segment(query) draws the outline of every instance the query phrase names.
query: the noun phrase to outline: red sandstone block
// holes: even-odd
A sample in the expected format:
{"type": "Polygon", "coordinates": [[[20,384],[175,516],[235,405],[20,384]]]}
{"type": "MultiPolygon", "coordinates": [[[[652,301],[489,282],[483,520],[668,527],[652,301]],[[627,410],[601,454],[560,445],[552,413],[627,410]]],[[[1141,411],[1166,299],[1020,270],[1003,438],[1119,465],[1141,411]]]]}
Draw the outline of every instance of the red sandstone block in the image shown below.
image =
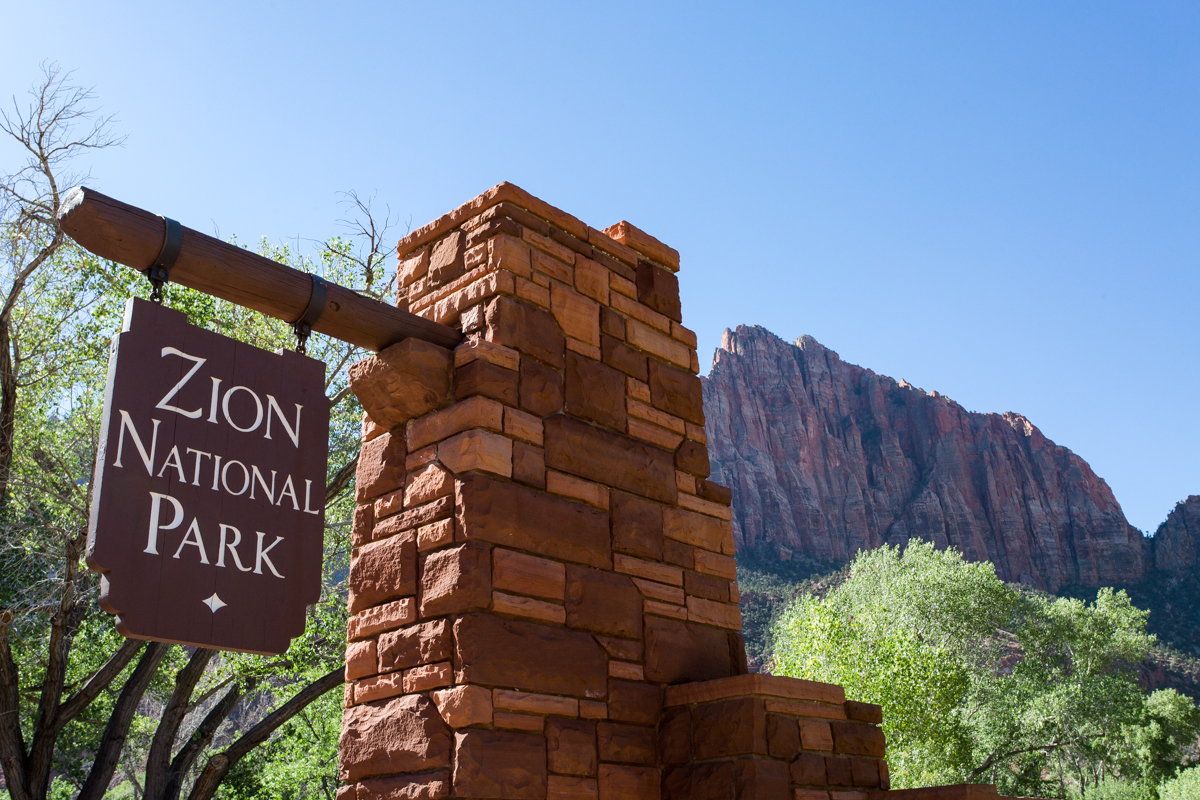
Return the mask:
{"type": "Polygon", "coordinates": [[[584,720],[556,718],[547,719],[545,729],[548,767],[551,772],[566,775],[590,777],[597,775],[598,761],[596,739],[596,722],[584,720]]]}
{"type": "Polygon", "coordinates": [[[737,800],[787,800],[789,792],[789,781],[788,766],[786,762],[766,759],[739,759],[735,764],[735,789],[737,800]]]}
{"type": "Polygon", "coordinates": [[[651,394],[651,403],[656,408],[699,425],[704,425],[703,400],[700,379],[686,371],[672,367],[655,359],[649,359],[649,383],[651,394]]]}
{"type": "Polygon", "coordinates": [[[369,442],[386,431],[374,422],[366,412],[362,415],[361,436],[362,443],[369,442]]]}
{"type": "Polygon", "coordinates": [[[493,553],[493,569],[492,584],[495,589],[549,599],[563,600],[565,596],[566,567],[562,563],[503,549],[496,549],[493,553]]]}
{"type": "Polygon", "coordinates": [[[510,297],[498,296],[489,301],[485,307],[485,337],[488,341],[513,348],[550,366],[559,368],[563,366],[564,341],[563,334],[553,316],[547,312],[510,297]]]}
{"type": "Polygon", "coordinates": [[[470,429],[480,428],[498,432],[503,431],[503,406],[496,400],[481,396],[475,396],[441,410],[412,421],[408,426],[407,439],[409,450],[414,451],[470,429]]]}
{"type": "Polygon", "coordinates": [[[601,330],[602,336],[610,337],[616,340],[623,341],[625,337],[624,317],[617,312],[607,307],[601,307],[601,330]]]}
{"type": "Polygon", "coordinates": [[[448,660],[452,653],[452,643],[449,625],[446,620],[440,619],[410,626],[384,634],[379,639],[378,652],[379,668],[381,672],[413,667],[423,664],[448,660]]]}
{"type": "MultiPolygon", "coordinates": [[[[453,504],[450,498],[442,498],[433,502],[390,516],[377,522],[372,533],[372,538],[377,541],[446,517],[453,511],[453,504]]],[[[379,501],[376,501],[375,517],[379,520],[379,501]]]]}
{"type": "Polygon", "coordinates": [[[642,599],[640,593],[627,576],[606,571],[571,565],[566,570],[566,620],[569,627],[625,638],[640,639],[642,634],[642,599]]]}
{"type": "Polygon", "coordinates": [[[663,513],[664,535],[675,540],[716,553],[720,553],[723,540],[732,530],[732,523],[682,508],[666,508],[663,513]]]}
{"type": "Polygon", "coordinates": [[[451,544],[454,538],[454,522],[451,518],[435,522],[418,528],[416,532],[417,549],[420,554],[451,544]]]}
{"type": "Polygon", "coordinates": [[[605,229],[603,233],[644,256],[666,267],[672,271],[677,273],[680,264],[678,251],[626,221],[622,221],[605,229]]]}
{"type": "Polygon", "coordinates": [[[706,626],[657,617],[645,619],[646,662],[645,669],[647,680],[670,684],[709,680],[728,676],[733,673],[728,641],[724,631],[706,626]]]}
{"type": "Polygon", "coordinates": [[[695,562],[695,569],[698,571],[732,580],[736,579],[736,561],[731,557],[697,549],[693,551],[695,562]]]}
{"type": "Polygon", "coordinates": [[[860,722],[876,725],[882,724],[883,720],[882,708],[880,705],[848,700],[845,703],[845,708],[848,719],[860,722]]]}
{"type": "Polygon", "coordinates": [[[827,786],[826,762],[824,757],[813,753],[803,753],[790,763],[791,782],[803,786],[827,786]]]}
{"type": "Polygon", "coordinates": [[[511,437],[527,442],[538,447],[543,446],[543,424],[540,418],[514,408],[506,408],[504,419],[504,432],[511,437]]]}
{"type": "Polygon", "coordinates": [[[449,495],[453,493],[453,476],[445,469],[436,463],[428,465],[409,476],[405,491],[405,507],[411,507],[418,506],[449,495]]]}
{"type": "Polygon", "coordinates": [[[730,596],[730,582],[725,579],[692,571],[684,572],[686,594],[722,603],[736,602],[730,596]]]}
{"type": "Polygon", "coordinates": [[[407,694],[423,692],[433,689],[449,686],[452,681],[452,668],[449,661],[438,662],[438,663],[423,665],[404,671],[404,690],[407,694]]]}
{"type": "Polygon", "coordinates": [[[829,800],[829,794],[826,790],[803,789],[793,789],[792,800],[829,800]]]}
{"type": "Polygon", "coordinates": [[[643,650],[642,642],[638,640],[631,640],[597,635],[597,640],[605,650],[609,657],[621,660],[637,662],[641,662],[643,650]]]}
{"type": "Polygon", "coordinates": [[[513,483],[498,481],[484,476],[474,475],[465,477],[457,483],[456,522],[458,534],[468,540],[477,540],[536,553],[545,556],[607,568],[611,563],[608,513],[584,504],[537,492],[513,483]]]}
{"type": "Polygon", "coordinates": [[[700,760],[741,755],[766,755],[768,751],[765,713],[762,700],[757,698],[739,698],[699,705],[692,708],[692,744],[694,757],[700,760]]]}
{"type": "Polygon", "coordinates": [[[465,233],[456,229],[434,243],[431,254],[428,275],[431,286],[441,286],[449,283],[462,275],[465,270],[464,260],[465,240],[465,233]]]}
{"type": "MultiPolygon", "coordinates": [[[[667,563],[686,569],[695,569],[694,548],[672,539],[663,539],[663,560],[667,563]]],[[[682,586],[682,572],[679,585],[682,586]]]]}
{"type": "Polygon", "coordinates": [[[559,624],[564,624],[566,620],[566,612],[561,604],[505,593],[493,590],[491,608],[495,613],[521,617],[534,620],[559,624]]]}
{"type": "Polygon", "coordinates": [[[660,774],[658,768],[600,764],[598,780],[600,800],[660,800],[660,774]]]}
{"type": "Polygon", "coordinates": [[[457,729],[480,724],[491,725],[493,712],[491,701],[492,692],[482,686],[463,685],[431,692],[430,696],[437,707],[440,715],[451,728],[457,729]]]}
{"type": "Polygon", "coordinates": [[[647,766],[655,764],[657,752],[655,729],[651,727],[605,722],[599,722],[597,730],[598,747],[601,761],[611,763],[637,764],[647,766]]]}
{"type": "Polygon", "coordinates": [[[867,758],[853,758],[851,762],[852,779],[855,787],[874,788],[879,785],[879,776],[878,760],[867,758]]]}
{"type": "Polygon", "coordinates": [[[877,765],[880,778],[879,788],[884,791],[890,790],[890,781],[889,768],[887,762],[883,759],[879,760],[877,765]]]}
{"type": "Polygon", "coordinates": [[[662,506],[635,496],[619,492],[611,492],[611,505],[613,549],[619,552],[656,561],[662,561],[664,523],[662,506]]]}
{"type": "MultiPolygon", "coordinates": [[[[439,770],[424,773],[368,779],[356,785],[356,795],[354,800],[406,800],[410,798],[428,798],[432,800],[449,797],[451,785],[449,770],[439,770]]],[[[343,800],[339,793],[338,800],[343,800]]]]}
{"type": "Polygon", "coordinates": [[[359,705],[345,711],[339,747],[341,769],[340,776],[343,781],[355,781],[368,777],[406,772],[417,772],[449,766],[451,739],[450,731],[429,699],[422,695],[408,695],[385,702],[359,705]]]}
{"type": "Polygon", "coordinates": [[[678,494],[674,478],[674,464],[670,453],[620,434],[598,428],[560,414],[545,421],[545,453],[547,467],[612,486],[635,494],[673,504],[678,494]]]}
{"type": "Polygon", "coordinates": [[[692,761],[691,744],[690,711],[686,708],[671,708],[664,711],[658,727],[660,752],[663,763],[669,765],[677,765],[686,764],[692,761]]]}
{"type": "Polygon", "coordinates": [[[406,456],[404,436],[399,434],[384,433],[361,446],[356,476],[356,502],[362,503],[403,487],[405,478],[405,469],[404,464],[406,456]]]}
{"type": "Polygon", "coordinates": [[[381,632],[394,629],[414,621],[416,613],[414,598],[409,597],[362,611],[349,618],[347,625],[347,639],[351,641],[367,638],[381,632]]]}
{"type": "Polygon", "coordinates": [[[423,618],[456,613],[477,608],[487,608],[491,602],[491,576],[490,548],[479,542],[469,542],[457,547],[436,551],[422,558],[420,589],[420,613],[423,618]]]}
{"type": "Polygon", "coordinates": [[[608,673],[610,677],[627,679],[639,681],[644,680],[644,673],[642,665],[634,663],[613,660],[608,661],[608,673]]]}
{"type": "Polygon", "coordinates": [[[579,292],[605,306],[609,303],[609,273],[607,269],[598,263],[585,257],[576,255],[574,274],[576,288],[579,292]]]}
{"type": "Polygon", "coordinates": [[[482,430],[469,430],[443,441],[438,446],[438,459],[456,475],[477,471],[490,473],[504,477],[512,477],[512,457],[513,443],[511,439],[500,434],[482,430]]]}
{"type": "Polygon", "coordinates": [[[543,735],[508,731],[468,729],[455,733],[455,744],[453,784],[456,795],[472,798],[504,798],[508,800],[544,800],[547,790],[546,753],[543,735]]]}
{"type": "Polygon", "coordinates": [[[663,779],[663,790],[664,800],[722,800],[735,797],[734,780],[734,761],[728,761],[689,764],[668,769],[663,779]]]}
{"type": "Polygon", "coordinates": [[[493,711],[493,725],[498,728],[543,733],[545,720],[542,716],[501,711],[493,711]]]}
{"type": "Polygon", "coordinates": [[[634,319],[629,319],[626,323],[626,341],[632,346],[683,369],[689,369],[695,354],[685,345],[659,330],[634,319]]]}
{"type": "Polygon", "coordinates": [[[520,370],[519,400],[521,408],[538,417],[548,416],[562,409],[564,400],[563,395],[563,381],[561,373],[556,370],[528,359],[522,359],[520,370]]]}
{"type": "Polygon", "coordinates": [[[429,247],[424,247],[401,260],[397,273],[397,282],[399,287],[406,287],[427,274],[429,262],[429,247]]]}
{"type": "Polygon", "coordinates": [[[688,619],[693,621],[728,629],[735,632],[741,630],[742,623],[740,609],[738,605],[730,603],[720,603],[697,597],[687,597],[688,619]]]}
{"type": "MultiPolygon", "coordinates": [[[[602,362],[644,383],[648,379],[647,357],[642,353],[630,347],[610,335],[604,335],[601,339],[602,362]]],[[[625,330],[625,324],[622,319],[621,326],[622,337],[625,330]]],[[[614,312],[613,316],[620,318],[614,312]]]]}
{"type": "Polygon", "coordinates": [[[625,376],[613,368],[571,352],[566,355],[565,382],[565,410],[571,415],[589,420],[624,432],[626,420],[625,376]]]}
{"type": "Polygon", "coordinates": [[[799,728],[795,720],[789,717],[773,714],[767,714],[767,725],[768,752],[771,757],[784,759],[789,761],[799,753],[801,746],[799,728]]]}
{"type": "Polygon", "coordinates": [[[461,400],[474,395],[483,395],[497,400],[508,405],[516,406],[518,399],[518,372],[504,368],[480,359],[476,359],[455,370],[455,399],[461,400]]]}
{"type": "Polygon", "coordinates": [[[637,279],[638,301],[677,322],[682,322],[678,278],[674,273],[641,260],[637,267],[637,279]]]}
{"type": "Polygon", "coordinates": [[[809,720],[799,720],[799,726],[803,750],[822,751],[833,751],[833,739],[830,724],[826,722],[809,720]]]}
{"type": "Polygon", "coordinates": [[[373,503],[367,503],[356,508],[353,519],[352,528],[352,545],[357,547],[371,540],[374,523],[374,512],[373,503]]]}
{"type": "Polygon", "coordinates": [[[376,674],[378,670],[377,665],[377,641],[373,639],[366,641],[349,643],[346,648],[345,658],[346,668],[345,672],[346,680],[350,681],[376,674]]]}
{"type": "Polygon", "coordinates": [[[598,785],[596,779],[579,777],[556,775],[549,775],[548,779],[547,800],[598,800],[598,785]]]}
{"type": "Polygon", "coordinates": [[[404,694],[402,673],[396,672],[364,679],[354,682],[354,700],[356,704],[361,704],[384,699],[404,694]]]}
{"type": "Polygon", "coordinates": [[[655,685],[639,681],[622,680],[613,678],[609,680],[608,715],[612,720],[643,725],[652,725],[657,722],[662,702],[660,688],[655,685]]]}
{"type": "Polygon", "coordinates": [[[525,621],[499,618],[487,614],[469,613],[454,622],[456,682],[513,688],[518,690],[575,697],[602,698],[606,690],[606,657],[590,634],[525,621]]]}
{"type": "Polygon", "coordinates": [[[513,442],[513,468],[512,476],[514,480],[543,490],[546,486],[546,472],[543,448],[520,442],[513,442]]]}
{"type": "Polygon", "coordinates": [[[453,357],[449,350],[410,337],[352,366],[349,370],[350,386],[371,418],[386,430],[393,430],[409,420],[422,415],[448,401],[451,395],[450,371],[453,357]]]}
{"type": "Polygon", "coordinates": [[[544,694],[498,689],[493,689],[493,708],[508,711],[545,715],[573,717],[578,717],[579,702],[577,699],[544,694]]]}
{"type": "Polygon", "coordinates": [[[853,785],[853,774],[851,766],[851,759],[828,756],[824,758],[827,784],[831,786],[843,786],[848,787],[853,785]]]}
{"type": "Polygon", "coordinates": [[[834,742],[834,752],[841,754],[867,756],[881,758],[885,756],[885,744],[884,735],[881,729],[873,725],[854,722],[835,722],[831,723],[834,742]]]}
{"type": "Polygon", "coordinates": [[[551,312],[565,335],[594,346],[600,346],[599,314],[599,306],[597,302],[555,281],[551,287],[551,312]]]}
{"type": "Polygon", "coordinates": [[[602,720],[607,718],[608,714],[606,703],[598,701],[580,699],[580,715],[583,719],[594,720],[602,720]]]}
{"type": "Polygon", "coordinates": [[[710,473],[710,465],[706,446],[690,439],[685,439],[675,452],[675,466],[680,470],[705,479],[710,473]]]}
{"type": "Polygon", "coordinates": [[[597,508],[606,511],[610,509],[610,491],[607,486],[578,478],[574,476],[552,470],[546,470],[546,488],[548,492],[584,502],[597,508]]]}
{"type": "MultiPolygon", "coordinates": [[[[489,265],[494,269],[500,269],[507,270],[523,278],[529,278],[531,271],[531,260],[529,248],[525,243],[516,238],[501,234],[492,239],[488,244],[488,257],[489,265]]],[[[519,231],[512,234],[517,237],[521,236],[519,231]]]]}

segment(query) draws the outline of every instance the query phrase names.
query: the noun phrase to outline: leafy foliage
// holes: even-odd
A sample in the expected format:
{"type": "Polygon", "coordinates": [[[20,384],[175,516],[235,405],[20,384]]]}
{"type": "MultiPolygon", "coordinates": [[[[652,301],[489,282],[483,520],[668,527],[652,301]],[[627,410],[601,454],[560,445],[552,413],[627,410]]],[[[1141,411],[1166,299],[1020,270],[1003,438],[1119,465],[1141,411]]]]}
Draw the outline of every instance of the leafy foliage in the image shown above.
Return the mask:
{"type": "Polygon", "coordinates": [[[990,563],[968,563],[955,550],[940,551],[929,543],[913,542],[904,550],[888,547],[858,554],[846,580],[823,597],[801,595],[777,622],[774,631],[775,673],[845,685],[849,696],[883,705],[894,786],[902,787],[965,782],[997,783],[1003,793],[1061,797],[1066,790],[1092,790],[1109,778],[1120,778],[1148,793],[1179,767],[1184,750],[1200,729],[1200,720],[1192,700],[1170,689],[1144,694],[1130,665],[1142,661],[1154,641],[1145,631],[1147,613],[1134,607],[1124,593],[1101,589],[1090,604],[1074,598],[1049,599],[1002,584],[990,563]]]}

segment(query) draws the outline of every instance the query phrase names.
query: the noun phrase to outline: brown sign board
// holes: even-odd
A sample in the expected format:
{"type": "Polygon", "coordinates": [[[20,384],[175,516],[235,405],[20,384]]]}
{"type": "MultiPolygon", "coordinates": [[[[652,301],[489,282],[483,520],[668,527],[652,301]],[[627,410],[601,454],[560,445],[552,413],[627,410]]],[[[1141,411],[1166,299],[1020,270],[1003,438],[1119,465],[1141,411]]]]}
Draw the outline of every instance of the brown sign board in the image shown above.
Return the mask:
{"type": "Polygon", "coordinates": [[[128,637],[263,654],[281,653],[305,628],[306,607],[320,599],[329,414],[324,363],[290,351],[272,353],[189,324],[184,313],[136,298],[127,303],[123,331],[113,339],[89,520],[87,564],[102,574],[100,605],[115,616],[118,630],[128,637]]]}

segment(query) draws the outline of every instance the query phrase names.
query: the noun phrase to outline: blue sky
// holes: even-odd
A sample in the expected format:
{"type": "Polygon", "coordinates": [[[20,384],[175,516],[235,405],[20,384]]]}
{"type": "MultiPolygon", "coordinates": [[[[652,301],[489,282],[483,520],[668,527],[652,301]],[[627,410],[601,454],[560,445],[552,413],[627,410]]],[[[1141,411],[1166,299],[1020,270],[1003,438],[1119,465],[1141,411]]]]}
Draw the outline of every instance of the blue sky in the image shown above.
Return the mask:
{"type": "MultiPolygon", "coordinates": [[[[1177,501],[1200,490],[1197,348],[1200,322],[1200,6],[1168,3],[631,3],[32,3],[0,0],[0,99],[25,92],[45,58],[58,62],[95,89],[129,141],[90,163],[95,188],[208,232],[276,240],[337,234],[338,191],[372,194],[416,227],[500,181],[511,181],[600,228],[625,218],[681,250],[685,323],[698,332],[703,366],[725,327],[759,323],[788,340],[809,333],[849,361],[947,395],[972,410],[1025,413],[1050,439],[1079,453],[1109,483],[1134,525],[1153,530],[1177,501]]],[[[0,145],[0,165],[11,164],[12,151],[0,145]]]]}

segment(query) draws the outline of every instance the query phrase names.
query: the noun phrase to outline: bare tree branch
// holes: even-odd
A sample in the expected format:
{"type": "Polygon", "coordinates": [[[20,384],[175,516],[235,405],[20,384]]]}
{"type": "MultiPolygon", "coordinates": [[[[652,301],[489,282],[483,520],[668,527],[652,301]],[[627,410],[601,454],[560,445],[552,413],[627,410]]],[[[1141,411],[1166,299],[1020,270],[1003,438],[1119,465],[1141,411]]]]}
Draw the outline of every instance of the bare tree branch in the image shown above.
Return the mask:
{"type": "Polygon", "coordinates": [[[161,715],[147,756],[144,783],[146,797],[156,800],[163,796],[174,745],[179,729],[190,708],[191,696],[216,651],[208,648],[197,648],[187,663],[176,675],[174,689],[161,715]]]}

